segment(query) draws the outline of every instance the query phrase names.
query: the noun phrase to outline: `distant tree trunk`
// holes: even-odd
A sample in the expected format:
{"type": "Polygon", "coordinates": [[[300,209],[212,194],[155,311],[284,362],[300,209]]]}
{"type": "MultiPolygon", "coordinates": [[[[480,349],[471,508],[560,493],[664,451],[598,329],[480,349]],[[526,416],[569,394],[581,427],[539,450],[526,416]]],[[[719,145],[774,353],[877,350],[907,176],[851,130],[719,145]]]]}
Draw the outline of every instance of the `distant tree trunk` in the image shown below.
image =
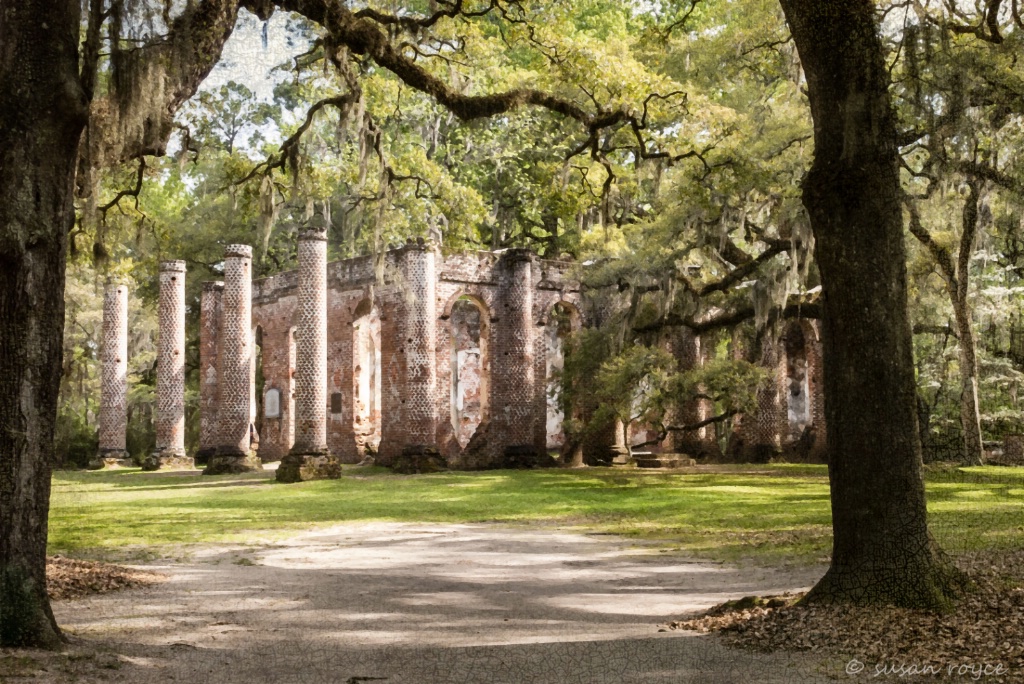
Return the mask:
{"type": "Polygon", "coordinates": [[[54,647],[62,641],[46,593],[45,562],[50,481],[56,411],[62,364],[63,304],[66,237],[74,221],[73,185],[79,140],[86,121],[86,102],[78,77],[79,0],[0,0],[0,147],[0,419],[0,646],[54,647]]]}
{"type": "Polygon", "coordinates": [[[976,343],[969,304],[965,301],[954,303],[954,315],[957,327],[959,340],[959,359],[961,386],[960,416],[963,433],[966,462],[973,465],[982,465],[984,461],[983,443],[980,422],[980,410],[978,394],[978,377],[976,353],[976,343]]]}
{"type": "Polygon", "coordinates": [[[830,569],[804,600],[811,602],[883,603],[922,607],[945,607],[956,592],[959,577],[930,537],[927,526],[919,435],[916,422],[912,336],[907,307],[905,251],[898,166],[897,132],[888,89],[890,84],[871,0],[780,0],[806,73],[815,137],[815,159],[804,183],[804,199],[816,240],[816,258],[821,272],[825,394],[834,542],[830,569]]]}
{"type": "Polygon", "coordinates": [[[962,227],[959,249],[955,263],[952,255],[947,247],[935,241],[930,232],[924,227],[915,206],[910,205],[910,231],[925,247],[935,260],[943,280],[953,309],[959,350],[959,370],[961,387],[960,408],[960,419],[963,437],[964,458],[967,463],[978,465],[983,464],[983,450],[977,380],[976,338],[974,333],[972,310],[969,300],[970,261],[974,251],[974,244],[978,226],[978,210],[981,182],[972,176],[968,181],[969,194],[962,213],[962,227]]]}
{"type": "Polygon", "coordinates": [[[963,210],[961,241],[955,277],[951,282],[956,285],[951,294],[959,341],[959,361],[961,384],[961,394],[960,409],[966,462],[976,465],[983,465],[983,444],[980,423],[980,411],[978,395],[978,376],[975,338],[972,319],[972,310],[968,299],[969,291],[969,265],[973,253],[978,221],[979,181],[973,178],[968,181],[969,195],[963,210]]]}
{"type": "Polygon", "coordinates": [[[564,467],[571,468],[581,468],[585,466],[582,439],[577,435],[567,435],[560,453],[560,458],[564,467]]]}

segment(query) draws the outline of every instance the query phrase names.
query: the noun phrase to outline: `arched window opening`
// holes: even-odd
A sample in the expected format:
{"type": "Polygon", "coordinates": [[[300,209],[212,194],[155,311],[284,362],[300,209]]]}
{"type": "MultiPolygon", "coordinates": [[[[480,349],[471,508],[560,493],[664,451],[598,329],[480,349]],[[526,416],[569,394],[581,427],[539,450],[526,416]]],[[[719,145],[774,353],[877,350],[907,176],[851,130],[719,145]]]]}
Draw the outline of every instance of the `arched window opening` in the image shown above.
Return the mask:
{"type": "Polygon", "coordinates": [[[286,449],[290,450],[294,444],[295,438],[295,379],[296,357],[296,327],[291,327],[287,333],[288,345],[288,363],[286,401],[286,406],[282,407],[286,414],[284,442],[286,449]]]}
{"type": "Polygon", "coordinates": [[[565,438],[563,423],[565,418],[561,390],[561,375],[564,365],[564,354],[565,340],[572,331],[575,312],[569,305],[559,302],[552,309],[545,328],[546,350],[546,402],[547,406],[546,417],[546,445],[549,450],[560,449],[564,444],[565,438]]]}
{"type": "Polygon", "coordinates": [[[254,353],[252,357],[252,373],[250,411],[250,421],[254,426],[256,436],[263,434],[264,418],[264,397],[265,379],[263,367],[263,330],[261,326],[257,326],[253,333],[253,345],[254,353]]]}
{"type": "Polygon", "coordinates": [[[806,341],[803,330],[799,324],[794,324],[787,329],[783,339],[787,358],[787,408],[789,436],[792,441],[798,441],[812,422],[806,347],[806,341]]]}
{"type": "Polygon", "coordinates": [[[380,319],[379,314],[369,299],[364,299],[357,307],[353,315],[353,395],[352,410],[353,426],[359,451],[365,454],[367,450],[375,451],[380,441],[381,367],[380,340],[380,319]]]}
{"type": "Polygon", "coordinates": [[[450,315],[451,337],[451,422],[460,446],[465,447],[487,415],[488,385],[487,329],[488,321],[482,304],[467,296],[463,296],[453,304],[450,315]]]}

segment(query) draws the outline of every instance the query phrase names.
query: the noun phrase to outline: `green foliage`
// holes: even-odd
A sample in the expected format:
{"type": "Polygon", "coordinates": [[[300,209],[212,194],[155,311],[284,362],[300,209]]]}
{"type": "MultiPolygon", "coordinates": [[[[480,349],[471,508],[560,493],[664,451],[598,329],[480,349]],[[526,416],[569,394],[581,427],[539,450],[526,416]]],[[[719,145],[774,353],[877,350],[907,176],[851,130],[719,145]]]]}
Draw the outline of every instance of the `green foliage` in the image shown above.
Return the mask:
{"type": "Polygon", "coordinates": [[[718,414],[737,412],[741,413],[753,411],[757,404],[757,392],[771,377],[770,371],[741,359],[714,358],[698,368],[678,375],[673,392],[674,396],[690,399],[696,396],[702,396],[713,401],[718,414]]]}
{"type": "Polygon", "coordinates": [[[744,360],[728,358],[723,353],[692,369],[680,369],[676,359],[662,347],[633,343],[617,353],[612,353],[616,343],[613,334],[606,328],[582,329],[566,340],[564,368],[560,376],[560,394],[565,407],[576,407],[577,412],[565,423],[567,434],[598,434],[616,419],[625,424],[637,423],[652,426],[658,431],[686,426],[673,425],[670,417],[674,411],[697,399],[710,400],[714,416],[728,417],[734,413],[754,410],[757,392],[770,375],[768,371],[744,360]]]}
{"type": "Polygon", "coordinates": [[[97,428],[87,417],[74,412],[64,407],[57,417],[55,436],[55,451],[57,458],[56,467],[64,467],[85,468],[91,459],[96,457],[99,447],[97,428]]]}
{"type": "MultiPolygon", "coordinates": [[[[132,341],[132,449],[143,453],[151,442],[152,325],[159,260],[184,258],[188,264],[189,340],[187,364],[190,412],[195,411],[199,282],[220,277],[223,246],[234,241],[256,246],[256,277],[295,267],[295,233],[313,219],[327,224],[332,259],[379,252],[409,237],[440,233],[446,251],[530,246],[544,256],[571,255],[591,263],[583,274],[593,306],[587,318],[600,328],[567,360],[562,395],[570,435],[597,428],[616,418],[660,425],[673,406],[703,391],[722,414],[751,408],[758,375],[734,362],[718,361],[694,374],[679,373],[658,349],[665,330],[753,308],[760,329],[781,305],[819,284],[811,258],[814,246],[800,198],[800,182],[811,160],[811,124],[799,59],[776,0],[671,0],[650,4],[602,0],[524,1],[499,12],[438,22],[429,29],[401,35],[401,50],[428,71],[467,95],[527,86],[556,94],[589,111],[622,107],[642,115],[642,150],[631,126],[613,126],[593,138],[583,125],[542,109],[521,109],[493,119],[464,122],[384,69],[332,47],[319,29],[301,19],[288,21],[288,40],[309,51],[279,66],[272,98],[258,98],[247,85],[231,81],[201,90],[178,117],[184,133],[172,144],[172,158],[148,159],[141,192],[100,210],[136,182],[136,167],[110,169],[88,180],[71,240],[72,258],[61,416],[61,450],[79,461],[96,422],[99,283],[108,273],[132,275],[137,285],[133,310],[147,312],[132,326],[145,332],[132,341]],[[280,143],[301,130],[314,103],[350,94],[354,100],[317,110],[294,145],[283,151],[280,143]],[[779,253],[724,288],[714,286],[769,249],[779,253]]],[[[1017,397],[1024,375],[1024,320],[1020,296],[1024,238],[1020,224],[1021,132],[1019,33],[1011,31],[998,46],[941,31],[943,9],[931,3],[887,8],[904,19],[885,31],[902,130],[923,132],[904,152],[904,182],[937,246],[956,252],[961,232],[965,180],[985,167],[979,235],[969,267],[979,354],[981,419],[988,439],[1024,429],[1017,397]]],[[[923,333],[915,339],[922,430],[940,435],[956,430],[959,364],[955,339],[923,333]]],[[[948,296],[931,254],[912,242],[909,266],[914,322],[933,329],[951,324],[948,296]]],[[[402,6],[407,13],[432,11],[432,3],[417,0],[402,6]]]]}
{"type": "Polygon", "coordinates": [[[636,421],[662,424],[668,398],[666,394],[675,376],[675,359],[663,349],[640,346],[633,346],[602,364],[597,376],[598,399],[601,404],[613,411],[615,416],[627,424],[636,421]]]}

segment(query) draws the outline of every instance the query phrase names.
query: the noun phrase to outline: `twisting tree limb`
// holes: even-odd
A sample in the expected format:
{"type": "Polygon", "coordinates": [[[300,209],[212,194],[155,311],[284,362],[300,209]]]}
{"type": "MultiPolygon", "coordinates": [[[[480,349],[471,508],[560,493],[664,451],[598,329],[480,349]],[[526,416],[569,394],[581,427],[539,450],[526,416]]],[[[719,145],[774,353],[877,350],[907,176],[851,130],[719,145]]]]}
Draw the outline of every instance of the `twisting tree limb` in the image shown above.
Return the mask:
{"type": "Polygon", "coordinates": [[[355,12],[355,17],[360,19],[367,18],[383,25],[397,26],[406,31],[412,32],[431,27],[443,18],[468,17],[477,17],[484,16],[498,7],[498,0],[492,0],[484,9],[475,11],[464,11],[464,0],[454,0],[450,2],[439,2],[445,9],[439,9],[429,16],[396,16],[368,7],[355,12]]]}
{"type": "MultiPolygon", "coordinates": [[[[701,334],[725,328],[731,328],[754,318],[756,313],[752,306],[745,306],[737,309],[722,312],[706,318],[697,319],[672,313],[644,325],[635,325],[631,329],[634,334],[640,334],[659,331],[665,328],[678,327],[686,327],[696,334],[701,334]]],[[[784,308],[775,310],[768,320],[789,319],[821,319],[821,305],[818,293],[814,293],[792,298],[784,308]]]]}
{"type": "MultiPolygon", "coordinates": [[[[615,108],[599,107],[591,113],[574,101],[532,88],[518,88],[498,93],[479,95],[467,95],[454,89],[401,52],[381,29],[380,24],[367,14],[354,13],[342,3],[329,0],[275,0],[275,4],[282,9],[300,14],[325,29],[336,44],[345,45],[355,54],[368,56],[381,67],[391,72],[408,86],[428,95],[463,121],[491,117],[529,106],[539,107],[575,120],[584,125],[591,135],[603,129],[636,120],[635,116],[623,107],[615,108]]],[[[492,5],[501,11],[500,0],[493,0],[492,5]]],[[[458,3],[454,2],[446,9],[449,14],[458,3]]],[[[243,0],[244,7],[257,0],[243,0]]]]}
{"type": "Polygon", "coordinates": [[[283,142],[277,155],[273,155],[265,161],[258,164],[247,174],[234,184],[244,184],[258,175],[268,173],[274,169],[284,169],[290,160],[294,160],[302,136],[310,127],[317,113],[325,107],[330,106],[343,110],[358,101],[359,93],[351,91],[343,95],[322,99],[310,107],[303,122],[296,131],[283,142]]]}
{"type": "Polygon", "coordinates": [[[690,6],[681,17],[667,26],[660,33],[663,42],[667,42],[673,31],[685,25],[686,22],[694,12],[702,0],[690,0],[690,6]]]}
{"type": "Polygon", "coordinates": [[[678,276],[687,288],[696,293],[700,298],[715,292],[723,291],[742,281],[777,255],[786,251],[790,244],[784,241],[779,240],[774,242],[767,249],[756,257],[734,269],[717,281],[707,284],[698,289],[693,287],[682,275],[678,276]]]}
{"type": "Polygon", "coordinates": [[[955,298],[956,294],[956,265],[952,255],[948,249],[935,241],[931,234],[923,225],[921,218],[914,201],[908,198],[904,201],[910,217],[909,224],[909,230],[926,248],[935,260],[947,285],[951,290],[950,294],[955,298]]]}
{"type": "MultiPolygon", "coordinates": [[[[946,22],[945,27],[953,33],[960,35],[972,35],[983,41],[994,44],[1000,44],[1004,41],[999,24],[999,13],[1004,0],[984,0],[983,7],[979,7],[981,14],[976,23],[962,23],[946,22]]],[[[945,5],[951,16],[956,17],[963,22],[970,22],[970,17],[958,8],[953,0],[946,0],[945,5]]],[[[1013,0],[1012,13],[1015,20],[1019,22],[1019,16],[1017,10],[1017,0],[1013,0]]],[[[940,23],[934,19],[930,19],[935,23],[940,23]]]]}
{"type": "Polygon", "coordinates": [[[133,187],[121,190],[117,194],[111,201],[98,207],[98,211],[102,214],[104,221],[108,211],[116,206],[119,207],[120,201],[126,197],[134,197],[136,201],[136,209],[138,206],[138,196],[142,190],[145,169],[147,168],[145,157],[141,157],[138,161],[135,183],[133,187]]]}
{"type": "MultiPolygon", "coordinates": [[[[657,425],[658,431],[655,438],[636,444],[632,444],[631,447],[633,449],[663,442],[671,432],[686,432],[695,431],[708,426],[723,422],[737,415],[740,411],[733,409],[725,412],[691,424],[677,426],[673,425],[657,425]]],[[[714,399],[706,395],[698,394],[697,398],[714,399]]]]}

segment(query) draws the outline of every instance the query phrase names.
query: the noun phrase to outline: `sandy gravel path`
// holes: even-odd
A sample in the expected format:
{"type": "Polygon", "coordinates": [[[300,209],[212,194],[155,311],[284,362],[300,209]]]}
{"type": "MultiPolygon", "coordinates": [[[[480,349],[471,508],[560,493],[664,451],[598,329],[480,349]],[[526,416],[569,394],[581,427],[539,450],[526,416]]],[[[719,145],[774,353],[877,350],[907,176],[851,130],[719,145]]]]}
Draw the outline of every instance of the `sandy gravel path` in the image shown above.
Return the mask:
{"type": "Polygon", "coordinates": [[[54,604],[58,620],[75,639],[68,653],[23,679],[29,681],[221,682],[230,683],[282,682],[487,683],[618,684],[640,682],[827,682],[815,660],[803,655],[758,655],[725,648],[716,637],[658,631],[658,625],[741,595],[798,590],[810,586],[822,570],[742,570],[723,564],[693,562],[616,537],[484,524],[462,525],[372,523],[347,525],[298,534],[285,543],[237,547],[193,546],[187,562],[145,566],[169,575],[168,581],[150,587],[54,604]]]}

